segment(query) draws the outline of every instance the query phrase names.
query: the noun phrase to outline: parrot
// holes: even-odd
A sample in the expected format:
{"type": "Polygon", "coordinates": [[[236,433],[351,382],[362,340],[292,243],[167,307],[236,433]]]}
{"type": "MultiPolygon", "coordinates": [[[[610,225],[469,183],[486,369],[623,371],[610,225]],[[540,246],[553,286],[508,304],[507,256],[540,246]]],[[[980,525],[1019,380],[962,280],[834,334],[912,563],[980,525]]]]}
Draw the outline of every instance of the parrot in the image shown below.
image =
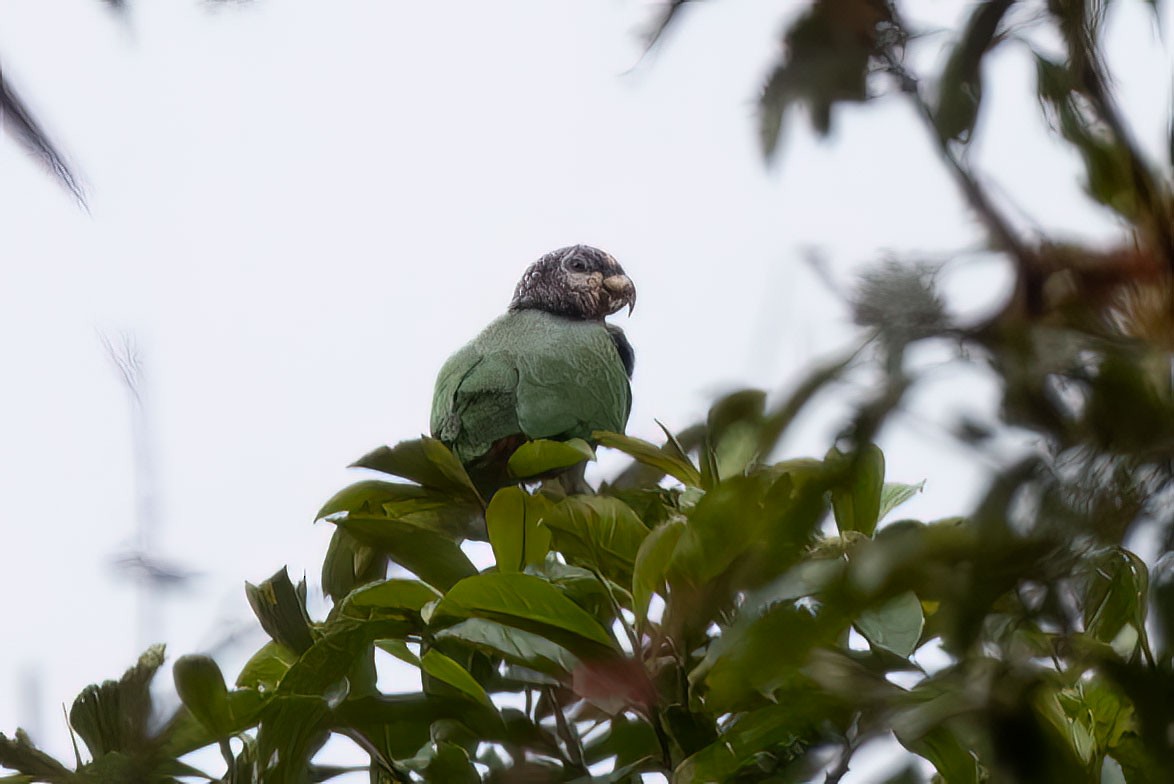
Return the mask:
{"type": "Polygon", "coordinates": [[[443,364],[435,384],[430,421],[431,435],[446,445],[462,463],[480,492],[487,493],[513,482],[506,467],[510,457],[525,441],[539,439],[565,440],[578,438],[590,441],[594,430],[624,432],[632,405],[631,381],[636,354],[621,328],[604,320],[627,305],[629,317],[636,303],[636,287],[613,256],[597,247],[579,244],[548,252],[528,267],[517,284],[508,309],[443,364]]]}

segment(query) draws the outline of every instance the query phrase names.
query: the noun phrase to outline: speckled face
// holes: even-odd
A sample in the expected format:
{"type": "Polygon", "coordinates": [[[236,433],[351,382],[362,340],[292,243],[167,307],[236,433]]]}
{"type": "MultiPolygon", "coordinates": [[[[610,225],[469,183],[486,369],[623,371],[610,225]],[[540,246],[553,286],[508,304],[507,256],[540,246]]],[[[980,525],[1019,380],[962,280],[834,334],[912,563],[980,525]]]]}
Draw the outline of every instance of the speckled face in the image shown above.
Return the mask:
{"type": "Polygon", "coordinates": [[[630,313],[634,307],[636,294],[634,286],[614,257],[600,249],[585,245],[576,245],[559,249],[545,255],[529,267],[518,284],[510,306],[511,310],[536,309],[570,317],[591,320],[600,320],[627,305],[630,313]]]}

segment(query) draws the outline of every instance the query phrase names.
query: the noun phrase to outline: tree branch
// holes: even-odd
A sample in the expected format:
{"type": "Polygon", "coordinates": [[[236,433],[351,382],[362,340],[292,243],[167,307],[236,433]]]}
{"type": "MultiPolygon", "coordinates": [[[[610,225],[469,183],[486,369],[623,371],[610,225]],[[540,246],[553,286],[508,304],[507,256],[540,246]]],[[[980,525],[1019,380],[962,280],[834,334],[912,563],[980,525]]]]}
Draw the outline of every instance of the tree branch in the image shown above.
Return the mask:
{"type": "Polygon", "coordinates": [[[1174,272],[1174,231],[1170,219],[1171,206],[1162,195],[1163,189],[1154,178],[1149,167],[1108,88],[1111,78],[1098,44],[1097,25],[1080,14],[1084,7],[1056,3],[1050,8],[1068,47],[1068,58],[1078,78],[1079,89],[1088,100],[1090,105],[1128,159],[1130,176],[1136,196],[1148,221],[1154,242],[1165,258],[1167,268],[1174,272]]]}
{"type": "MultiPolygon", "coordinates": [[[[965,163],[960,158],[950,144],[937,130],[932,109],[921,94],[919,78],[905,67],[893,44],[889,43],[882,48],[880,53],[887,69],[897,79],[900,91],[909,98],[935,143],[939,153],[971,209],[984,225],[996,246],[1002,248],[1014,261],[1028,312],[1036,312],[1042,308],[1041,276],[1034,263],[1035,255],[1020,239],[965,163]]],[[[893,10],[893,20],[899,31],[898,40],[908,39],[908,33],[893,10]]]]}

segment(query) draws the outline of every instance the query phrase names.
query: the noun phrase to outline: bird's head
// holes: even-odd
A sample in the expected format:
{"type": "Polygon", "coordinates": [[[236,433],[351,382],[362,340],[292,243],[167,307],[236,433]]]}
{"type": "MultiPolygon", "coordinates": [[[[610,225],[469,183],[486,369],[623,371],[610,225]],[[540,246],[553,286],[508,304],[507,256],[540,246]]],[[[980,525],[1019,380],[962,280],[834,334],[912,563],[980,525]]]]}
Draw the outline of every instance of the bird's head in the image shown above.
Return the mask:
{"type": "Polygon", "coordinates": [[[569,317],[590,320],[600,320],[627,305],[630,314],[636,302],[635,287],[615,258],[600,249],[585,245],[575,245],[556,250],[545,255],[528,268],[516,287],[510,310],[535,309],[569,317]]]}

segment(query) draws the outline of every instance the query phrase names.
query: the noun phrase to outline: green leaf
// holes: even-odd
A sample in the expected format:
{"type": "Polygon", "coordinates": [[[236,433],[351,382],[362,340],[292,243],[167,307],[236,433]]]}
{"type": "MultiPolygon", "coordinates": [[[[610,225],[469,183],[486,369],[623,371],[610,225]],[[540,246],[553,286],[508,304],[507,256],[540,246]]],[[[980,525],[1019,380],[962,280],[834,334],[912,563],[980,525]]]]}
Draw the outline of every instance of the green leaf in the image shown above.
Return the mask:
{"type": "Polygon", "coordinates": [[[1123,655],[1130,656],[1137,642],[1145,642],[1145,621],[1147,613],[1148,571],[1143,561],[1125,548],[1112,547],[1103,551],[1092,559],[1087,568],[1084,580],[1083,615],[1086,633],[1100,641],[1113,644],[1128,623],[1136,635],[1123,655]]]}
{"type": "Polygon", "coordinates": [[[259,585],[246,584],[246,594],[249,602],[262,627],[273,640],[298,653],[305,652],[313,643],[310,622],[305,606],[303,595],[290,581],[286,568],[283,568],[259,585]]]}
{"type": "Polygon", "coordinates": [[[755,766],[760,755],[789,746],[808,733],[812,724],[819,718],[822,706],[815,700],[806,703],[770,706],[741,715],[716,741],[690,756],[679,765],[673,773],[672,784],[704,784],[731,781],[742,768],[755,766]]]}
{"type": "Polygon", "coordinates": [[[653,594],[663,590],[668,565],[679,540],[685,529],[685,521],[673,520],[655,528],[642,542],[636,555],[633,573],[632,588],[634,611],[638,621],[642,623],[646,621],[648,608],[653,594]]]}
{"type": "Polygon", "coordinates": [[[149,737],[148,724],[151,711],[150,683],[164,659],[164,647],[158,644],[148,649],[134,666],[127,670],[119,681],[108,680],[99,685],[88,685],[74,701],[69,714],[70,725],[83,740],[94,759],[113,752],[131,752],[146,746],[149,737]]]}
{"type": "Polygon", "coordinates": [[[649,442],[621,434],[603,431],[595,431],[591,437],[602,446],[619,450],[641,463],[653,467],[691,487],[701,487],[701,477],[698,469],[686,460],[649,442]]]}
{"type": "Polygon", "coordinates": [[[529,566],[541,566],[550,548],[551,535],[549,530],[538,523],[551,513],[553,506],[550,500],[542,496],[533,496],[518,487],[507,487],[498,491],[491,500],[485,515],[489,539],[498,568],[501,572],[518,572],[529,566]]]}
{"type": "Polygon", "coordinates": [[[809,557],[799,563],[775,580],[747,596],[744,607],[766,606],[780,602],[794,601],[800,598],[817,595],[842,578],[845,572],[847,564],[841,557],[809,557]]]}
{"type": "Polygon", "coordinates": [[[691,513],[668,566],[667,575],[671,583],[691,586],[702,591],[721,574],[736,571],[736,586],[752,588],[778,576],[796,562],[811,543],[816,526],[825,514],[827,482],[823,464],[817,461],[797,460],[775,466],[770,470],[726,480],[703,496],[691,513]]]}
{"type": "Polygon", "coordinates": [[[374,548],[436,588],[446,590],[461,579],[476,573],[476,568],[452,539],[433,530],[402,521],[394,521],[379,517],[349,516],[332,522],[362,543],[374,548]]]}
{"type": "Polygon", "coordinates": [[[613,581],[606,587],[598,574],[584,567],[564,563],[553,553],[548,557],[541,570],[534,570],[530,572],[548,581],[560,590],[565,596],[597,619],[604,627],[609,627],[614,619],[612,596],[622,603],[627,593],[626,589],[613,581]]]}
{"type": "Polygon", "coordinates": [[[339,513],[363,513],[368,514],[382,511],[385,504],[408,500],[415,500],[430,496],[430,489],[412,484],[397,483],[370,479],[355,483],[339,491],[323,505],[315,516],[315,520],[320,520],[339,513]]]}
{"type": "Polygon", "coordinates": [[[375,641],[376,647],[386,652],[399,660],[416,667],[421,667],[420,658],[410,649],[405,641],[397,639],[381,639],[375,641]]]}
{"type": "Polygon", "coordinates": [[[227,695],[228,724],[218,729],[214,730],[197,718],[186,705],[180,709],[169,723],[161,737],[165,738],[161,749],[163,753],[179,757],[222,740],[229,736],[236,735],[255,725],[272,694],[264,694],[252,688],[231,690],[227,695]]]}
{"type": "Polygon", "coordinates": [[[298,654],[276,642],[270,641],[254,654],[241,670],[236,681],[236,686],[263,691],[274,689],[293,663],[297,661],[298,654]]]}
{"type": "Polygon", "coordinates": [[[547,674],[561,677],[573,671],[578,663],[578,659],[565,648],[537,634],[479,618],[473,618],[441,630],[435,634],[436,640],[455,640],[492,655],[498,656],[509,662],[547,674]]]}
{"type": "MultiPolygon", "coordinates": [[[[658,420],[654,420],[665,436],[666,441],[662,449],[665,453],[689,464],[688,451],[681,441],[663,423],[658,420]]],[[[688,433],[682,433],[681,438],[688,439],[688,433]]]]}
{"type": "Polygon", "coordinates": [[[391,448],[384,446],[369,453],[354,463],[352,467],[361,467],[408,479],[433,490],[465,497],[480,502],[480,497],[457,457],[437,439],[423,437],[417,440],[404,441],[391,448]]]}
{"type": "MultiPolygon", "coordinates": [[[[1120,766],[1127,784],[1166,784],[1169,776],[1169,766],[1159,759],[1155,759],[1158,755],[1153,753],[1155,744],[1148,744],[1136,733],[1128,733],[1112,751],[1112,757],[1120,766]]],[[[1109,784],[1113,779],[1103,779],[1104,784],[1109,784]]]]}
{"type": "Polygon", "coordinates": [[[761,540],[762,519],[761,506],[770,478],[765,476],[735,477],[705,494],[693,509],[679,538],[666,571],[671,582],[689,584],[700,587],[710,582],[727,569],[752,546],[761,540]],[[737,526],[727,524],[732,520],[738,520],[737,526]]]}
{"type": "Polygon", "coordinates": [[[178,658],[173,666],[173,678],[180,698],[191,713],[214,734],[225,738],[232,730],[232,715],[228,700],[228,691],[220,668],[214,660],[205,655],[185,655],[178,658]]]}
{"type": "Polygon", "coordinates": [[[1037,695],[1036,703],[1045,719],[1050,721],[1060,737],[1065,738],[1073,751],[1083,764],[1088,765],[1106,754],[1137,726],[1137,718],[1131,702],[1116,686],[1103,678],[1095,677],[1077,682],[1074,686],[1044,691],[1037,695]]]}
{"type": "Polygon", "coordinates": [[[565,596],[559,589],[542,579],[531,575],[516,573],[485,573],[463,579],[449,590],[432,615],[434,624],[438,619],[482,618],[539,634],[579,655],[601,655],[615,652],[614,643],[602,626],[590,615],[565,596]]]}
{"type": "Polygon", "coordinates": [[[925,480],[916,484],[884,483],[881,493],[878,517],[878,521],[882,520],[894,509],[907,501],[924,489],[925,480]]]}
{"type": "Polygon", "coordinates": [[[747,389],[734,392],[719,399],[712,405],[707,415],[706,430],[709,444],[712,448],[718,477],[724,478],[742,474],[759,456],[760,432],[764,417],[766,395],[762,390],[747,389]]]}
{"type": "Polygon", "coordinates": [[[15,784],[22,784],[26,782],[43,781],[52,784],[69,784],[75,780],[74,773],[47,754],[37,749],[23,730],[18,729],[13,740],[0,733],[0,767],[6,768],[26,774],[28,776],[6,777],[15,784]]]}
{"type": "Polygon", "coordinates": [[[707,434],[699,449],[699,456],[701,489],[707,492],[717,486],[721,479],[716,453],[707,434]]]}
{"type": "Polygon", "coordinates": [[[552,532],[553,546],[572,563],[590,568],[624,585],[630,584],[636,556],[648,530],[632,510],[619,499],[601,496],[570,496],[561,501],[542,517],[542,526],[552,532]]]}
{"type": "Polygon", "coordinates": [[[326,626],[320,638],[289,669],[278,686],[278,693],[285,695],[297,695],[321,697],[337,687],[360,657],[369,655],[374,641],[383,638],[401,638],[413,629],[414,623],[394,618],[358,619],[343,616],[336,619],[326,626]]]}
{"type": "Polygon", "coordinates": [[[425,781],[429,784],[480,784],[481,778],[470,761],[468,755],[464,749],[454,743],[440,743],[437,747],[434,755],[424,771],[425,781]]]}
{"type": "Polygon", "coordinates": [[[857,618],[855,624],[858,631],[873,645],[903,658],[909,657],[917,647],[924,624],[924,617],[921,604],[917,596],[910,590],[891,599],[878,607],[865,609],[857,618]]]}
{"type": "MultiPolygon", "coordinates": [[[[618,474],[601,488],[601,494],[613,495],[615,491],[641,491],[649,493],[667,492],[659,484],[666,475],[665,471],[634,459],[618,474]]],[[[671,458],[677,459],[685,465],[693,465],[688,455],[691,450],[696,448],[704,441],[706,428],[703,424],[696,424],[677,434],[673,434],[663,423],[654,420],[665,435],[665,442],[659,449],[671,458]]]]}
{"type": "Polygon", "coordinates": [[[360,588],[349,595],[342,606],[341,613],[354,615],[363,614],[363,610],[374,609],[394,612],[405,616],[418,615],[425,604],[440,598],[441,594],[430,586],[420,581],[405,579],[389,579],[360,588]]]}
{"type": "Polygon", "coordinates": [[[483,538],[482,503],[462,493],[410,484],[386,482],[377,480],[367,480],[355,484],[341,491],[323,506],[316,519],[333,518],[344,515],[367,517],[381,517],[410,523],[446,534],[453,538],[483,538]]]}
{"type": "Polygon", "coordinates": [[[802,671],[814,649],[832,644],[847,629],[850,620],[846,613],[834,606],[823,606],[816,615],[788,603],[773,606],[758,617],[744,616],[710,644],[704,659],[689,675],[689,681],[705,689],[705,704],[708,710],[718,713],[741,709],[758,704],[781,688],[805,681],[802,671]]]}
{"type": "Polygon", "coordinates": [[[847,471],[847,482],[832,488],[831,497],[834,514],[840,532],[857,531],[871,537],[879,521],[885,466],[883,452],[872,443],[861,447],[857,453],[845,455],[834,449],[829,453],[828,462],[845,466],[847,471]]]}
{"type": "Polygon", "coordinates": [[[337,604],[356,586],[385,577],[388,565],[388,558],[371,547],[361,544],[340,528],[335,528],[323,564],[321,576],[323,591],[337,604]]]}
{"type": "Polygon", "coordinates": [[[256,744],[258,760],[264,761],[265,771],[264,782],[295,782],[300,780],[308,769],[313,756],[325,741],[331,717],[330,705],[319,695],[290,695],[277,696],[266,705],[257,733],[256,744]]]}
{"type": "Polygon", "coordinates": [[[899,730],[895,732],[897,739],[905,748],[929,761],[939,773],[944,781],[950,784],[978,784],[986,778],[973,751],[960,741],[956,735],[943,723],[916,737],[906,737],[899,730]]]}
{"type": "Polygon", "coordinates": [[[408,694],[373,696],[345,700],[334,711],[333,720],[337,726],[353,727],[378,740],[379,747],[387,756],[399,760],[414,757],[430,739],[430,730],[441,720],[456,720],[487,740],[501,738],[504,733],[501,715],[463,697],[451,697],[435,694],[412,693],[408,694]]]}
{"type": "Polygon", "coordinates": [[[495,710],[494,706],[488,695],[482,687],[467,670],[454,660],[434,649],[430,649],[424,653],[421,659],[421,666],[424,672],[437,679],[455,688],[475,701],[495,710]]]}
{"type": "Polygon", "coordinates": [[[969,142],[977,119],[983,89],[981,66],[982,59],[998,42],[996,33],[1003,17],[1014,0],[994,0],[975,5],[962,37],[953,50],[944,68],[938,88],[938,101],[933,113],[934,123],[942,139],[969,142]]]}
{"type": "Polygon", "coordinates": [[[874,32],[880,24],[893,21],[883,4],[862,3],[842,8],[838,3],[816,2],[807,6],[806,11],[791,23],[783,43],[784,59],[775,65],[764,87],[759,101],[760,141],[764,155],[769,160],[775,153],[785,112],[795,103],[805,103],[814,129],[822,136],[831,132],[831,109],[839,102],[859,102],[868,99],[867,78],[870,59],[874,52],[874,32]]]}
{"type": "Polygon", "coordinates": [[[1139,195],[1135,190],[1133,161],[1129,149],[1106,132],[1099,118],[1090,116],[1085,107],[1081,77],[1073,64],[1056,63],[1037,53],[1036,57],[1037,89],[1041,104],[1050,109],[1061,134],[1082,155],[1086,173],[1086,190],[1095,200],[1114,210],[1128,220],[1137,220],[1139,216],[1139,195]]]}
{"type": "Polygon", "coordinates": [[[511,456],[508,462],[508,469],[513,476],[520,478],[536,477],[564,469],[595,459],[594,451],[585,440],[574,438],[566,441],[556,441],[540,439],[523,443],[511,456]]]}
{"type": "Polygon", "coordinates": [[[1066,713],[1060,702],[1070,702],[1070,708],[1077,710],[1081,708],[1077,699],[1064,699],[1065,691],[1048,691],[1041,697],[1037,696],[1037,709],[1044,718],[1052,722],[1060,737],[1064,739],[1072,753],[1081,763],[1086,765],[1092,762],[1093,754],[1097,746],[1086,722],[1073,721],[1073,716],[1066,713]]]}

